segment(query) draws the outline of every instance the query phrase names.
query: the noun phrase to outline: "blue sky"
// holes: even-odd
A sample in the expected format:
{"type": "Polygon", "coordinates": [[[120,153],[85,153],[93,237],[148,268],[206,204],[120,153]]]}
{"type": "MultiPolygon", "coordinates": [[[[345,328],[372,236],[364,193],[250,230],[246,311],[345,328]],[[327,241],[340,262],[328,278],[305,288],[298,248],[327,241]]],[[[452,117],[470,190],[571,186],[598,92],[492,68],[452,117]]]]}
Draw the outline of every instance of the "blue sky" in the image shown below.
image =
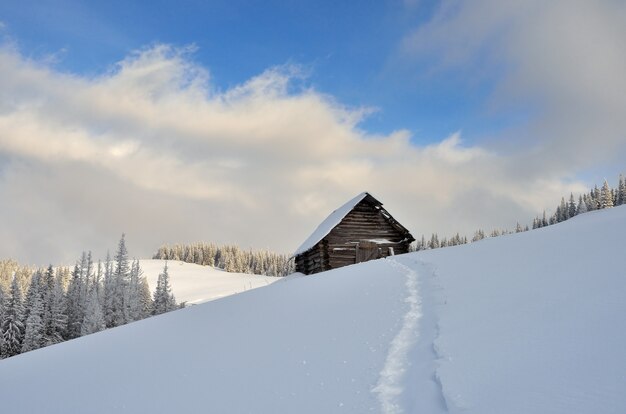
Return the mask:
{"type": "Polygon", "coordinates": [[[413,139],[423,143],[441,139],[462,128],[466,139],[504,128],[516,120],[515,116],[484,111],[483,106],[492,85],[486,80],[465,80],[452,70],[440,76],[419,63],[399,60],[401,41],[407,33],[432,16],[436,3],[425,0],[414,6],[398,1],[342,1],[323,2],[297,1],[183,1],[174,3],[162,1],[6,1],[0,3],[0,18],[5,24],[5,32],[15,40],[24,54],[38,58],[55,54],[57,67],[61,70],[87,75],[101,73],[133,51],[154,43],[197,46],[193,59],[209,69],[217,87],[228,88],[242,82],[272,66],[286,64],[302,64],[308,75],[303,85],[331,95],[344,105],[375,108],[376,112],[363,121],[362,127],[374,133],[387,133],[404,127],[413,132],[413,139]]]}
{"type": "Polygon", "coordinates": [[[335,208],[365,190],[378,196],[390,212],[418,237],[435,232],[445,236],[458,232],[471,236],[476,229],[512,228],[551,208],[571,192],[577,194],[607,178],[614,185],[626,157],[626,3],[603,0],[428,1],[424,0],[341,2],[304,1],[274,2],[219,1],[149,2],[19,1],[0,1],[0,200],[0,217],[8,218],[0,227],[0,255],[32,263],[70,262],[84,249],[102,255],[126,232],[133,253],[146,258],[162,243],[210,241],[290,252],[335,208]]]}

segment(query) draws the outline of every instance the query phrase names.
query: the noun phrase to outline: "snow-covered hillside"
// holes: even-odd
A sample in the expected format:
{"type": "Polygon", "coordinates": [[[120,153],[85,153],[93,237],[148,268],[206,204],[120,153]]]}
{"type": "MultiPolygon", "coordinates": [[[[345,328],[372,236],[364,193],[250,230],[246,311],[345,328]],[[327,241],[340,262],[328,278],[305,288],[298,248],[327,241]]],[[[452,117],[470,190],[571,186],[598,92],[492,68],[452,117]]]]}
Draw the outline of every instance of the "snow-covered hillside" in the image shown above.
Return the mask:
{"type": "MultiPolygon", "coordinates": [[[[172,291],[178,302],[186,302],[190,304],[196,304],[238,293],[258,287],[269,285],[281,278],[237,273],[229,273],[217,268],[171,260],[167,262],[172,291]]],[[[163,271],[166,260],[140,260],[140,265],[148,281],[151,291],[155,289],[159,273],[163,271]]]]}
{"type": "Polygon", "coordinates": [[[0,361],[0,398],[3,413],[143,413],[166,412],[262,413],[568,413],[625,413],[626,405],[626,273],[623,269],[626,206],[582,215],[558,225],[456,247],[422,252],[352,266],[309,277],[292,276],[267,286],[0,361]]]}

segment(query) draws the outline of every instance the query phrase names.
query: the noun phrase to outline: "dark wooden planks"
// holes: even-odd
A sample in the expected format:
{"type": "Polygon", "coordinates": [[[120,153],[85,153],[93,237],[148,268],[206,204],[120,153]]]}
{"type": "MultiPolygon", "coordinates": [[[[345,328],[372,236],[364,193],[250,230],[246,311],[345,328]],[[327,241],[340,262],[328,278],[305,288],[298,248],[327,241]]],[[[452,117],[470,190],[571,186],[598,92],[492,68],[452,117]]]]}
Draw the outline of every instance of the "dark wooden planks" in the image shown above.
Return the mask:
{"type": "Polygon", "coordinates": [[[381,257],[386,257],[391,254],[390,247],[396,255],[408,252],[409,245],[414,239],[408,231],[391,217],[377,200],[369,195],[352,209],[336,227],[310,250],[301,254],[296,257],[296,270],[306,274],[311,274],[381,257]],[[359,253],[359,245],[363,247],[359,253]],[[366,253],[363,249],[370,249],[366,253]]]}

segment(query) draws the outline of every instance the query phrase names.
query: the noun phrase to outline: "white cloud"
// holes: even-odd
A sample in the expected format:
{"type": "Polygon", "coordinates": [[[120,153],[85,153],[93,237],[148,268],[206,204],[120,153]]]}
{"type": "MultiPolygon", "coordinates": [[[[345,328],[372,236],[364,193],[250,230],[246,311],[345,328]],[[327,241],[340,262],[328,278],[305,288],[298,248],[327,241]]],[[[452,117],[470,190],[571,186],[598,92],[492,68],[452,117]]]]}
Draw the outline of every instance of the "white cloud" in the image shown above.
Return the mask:
{"type": "Polygon", "coordinates": [[[130,55],[104,76],[89,78],[66,74],[7,49],[0,51],[0,156],[6,160],[0,176],[0,217],[9,217],[0,228],[0,251],[19,259],[39,262],[73,259],[81,249],[91,249],[101,255],[125,230],[135,254],[148,255],[161,243],[207,240],[289,251],[295,248],[328,213],[363,189],[378,195],[394,215],[418,235],[432,231],[469,233],[477,226],[513,226],[515,220],[527,218],[568,191],[582,189],[580,185],[565,184],[557,177],[521,178],[509,166],[510,159],[484,148],[463,146],[459,132],[433,145],[419,147],[411,144],[409,133],[401,129],[386,136],[370,135],[358,128],[368,108],[348,108],[313,89],[289,90],[292,77],[300,75],[296,67],[275,67],[230,90],[217,91],[207,70],[193,63],[188,51],[160,45],[130,55]]]}
{"type": "Polygon", "coordinates": [[[485,0],[468,2],[446,2],[428,23],[419,27],[404,39],[402,47],[405,56],[427,64],[434,72],[456,71],[465,79],[497,80],[490,104],[494,110],[529,110],[529,122],[513,130],[506,138],[517,138],[524,148],[517,162],[526,173],[536,175],[571,174],[601,163],[622,160],[626,153],[626,76],[626,48],[622,47],[626,34],[626,3],[610,1],[559,0],[546,2],[541,0],[496,2],[485,0]]]}

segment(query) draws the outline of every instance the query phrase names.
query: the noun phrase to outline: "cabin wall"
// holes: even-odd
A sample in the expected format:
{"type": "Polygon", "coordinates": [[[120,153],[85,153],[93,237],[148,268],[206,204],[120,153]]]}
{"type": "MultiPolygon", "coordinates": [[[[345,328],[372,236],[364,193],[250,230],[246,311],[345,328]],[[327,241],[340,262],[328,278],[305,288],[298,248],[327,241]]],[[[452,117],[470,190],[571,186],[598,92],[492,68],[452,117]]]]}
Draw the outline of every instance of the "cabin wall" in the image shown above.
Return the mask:
{"type": "Polygon", "coordinates": [[[322,240],[310,250],[295,257],[296,271],[306,274],[311,274],[321,272],[330,269],[329,262],[329,258],[327,250],[327,243],[322,240]]]}
{"type": "Polygon", "coordinates": [[[406,235],[391,225],[380,209],[368,203],[360,203],[323,239],[328,242],[329,268],[337,268],[356,263],[357,259],[357,246],[361,240],[387,240],[390,242],[377,242],[380,253],[378,257],[386,257],[390,255],[389,247],[394,248],[394,254],[408,253],[409,241],[404,240],[406,235]]]}

